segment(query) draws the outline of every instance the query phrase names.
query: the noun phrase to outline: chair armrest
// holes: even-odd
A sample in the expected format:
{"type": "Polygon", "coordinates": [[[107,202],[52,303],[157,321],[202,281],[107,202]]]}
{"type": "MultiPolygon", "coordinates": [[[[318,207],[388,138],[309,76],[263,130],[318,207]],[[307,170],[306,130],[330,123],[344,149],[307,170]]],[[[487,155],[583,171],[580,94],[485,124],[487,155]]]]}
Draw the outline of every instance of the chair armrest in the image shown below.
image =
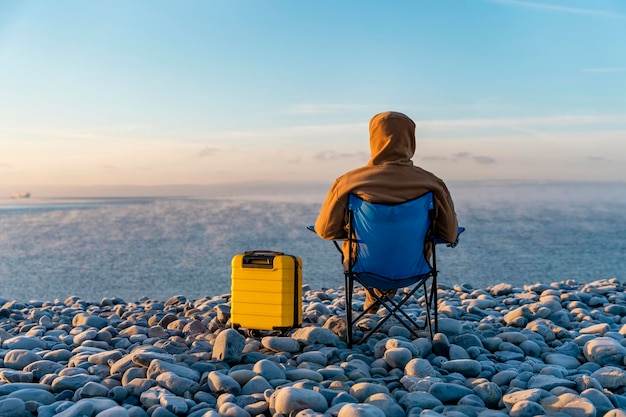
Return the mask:
{"type": "Polygon", "coordinates": [[[458,243],[459,236],[465,231],[465,227],[458,227],[456,242],[450,243],[444,240],[437,236],[433,236],[433,242],[436,244],[445,244],[450,247],[455,247],[458,243]]]}

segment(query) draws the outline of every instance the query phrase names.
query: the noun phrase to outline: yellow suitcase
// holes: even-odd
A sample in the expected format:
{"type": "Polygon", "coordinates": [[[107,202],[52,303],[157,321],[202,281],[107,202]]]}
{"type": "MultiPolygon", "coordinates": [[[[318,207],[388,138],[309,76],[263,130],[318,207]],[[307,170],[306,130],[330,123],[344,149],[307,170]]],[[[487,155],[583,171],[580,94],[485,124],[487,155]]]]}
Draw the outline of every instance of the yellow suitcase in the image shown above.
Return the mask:
{"type": "Polygon", "coordinates": [[[241,327],[253,330],[275,330],[284,331],[302,324],[302,261],[298,256],[288,255],[281,252],[267,251],[249,251],[232,257],[231,324],[233,328],[241,327]]]}

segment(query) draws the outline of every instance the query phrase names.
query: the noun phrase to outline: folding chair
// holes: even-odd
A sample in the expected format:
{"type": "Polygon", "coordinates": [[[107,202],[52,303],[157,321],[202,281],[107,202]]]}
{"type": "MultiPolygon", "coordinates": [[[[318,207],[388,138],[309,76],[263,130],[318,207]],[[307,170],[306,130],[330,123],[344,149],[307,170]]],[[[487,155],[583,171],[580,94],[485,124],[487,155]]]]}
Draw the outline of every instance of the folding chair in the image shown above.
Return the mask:
{"type": "Polygon", "coordinates": [[[354,326],[368,311],[363,312],[353,319],[352,303],[355,281],[364,287],[380,304],[388,313],[356,343],[363,343],[393,316],[415,337],[419,337],[416,330],[420,328],[414,319],[407,314],[402,308],[420,288],[423,289],[426,311],[426,322],[431,340],[434,332],[438,332],[437,295],[437,272],[435,244],[444,242],[429,234],[434,228],[434,209],[433,196],[430,192],[418,198],[398,204],[369,203],[351,193],[348,204],[349,224],[348,242],[351,248],[351,255],[345,275],[345,296],[347,323],[347,345],[352,348],[354,326]],[[407,289],[400,301],[396,301],[394,296],[383,292],[379,295],[373,291],[374,288],[384,290],[407,289]],[[432,265],[426,257],[424,252],[426,243],[430,241],[432,265]],[[431,279],[430,290],[426,283],[431,279]],[[431,322],[431,309],[434,315],[431,322]]]}

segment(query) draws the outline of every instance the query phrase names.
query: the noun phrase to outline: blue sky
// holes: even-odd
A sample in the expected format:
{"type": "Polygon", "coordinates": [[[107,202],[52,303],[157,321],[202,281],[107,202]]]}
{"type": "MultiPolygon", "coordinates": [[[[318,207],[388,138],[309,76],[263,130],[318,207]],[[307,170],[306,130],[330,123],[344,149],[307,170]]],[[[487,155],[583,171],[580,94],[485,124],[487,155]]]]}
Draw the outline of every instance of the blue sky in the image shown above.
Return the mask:
{"type": "Polygon", "coordinates": [[[53,185],[177,185],[259,180],[331,182],[339,174],[367,162],[369,150],[367,124],[372,115],[389,109],[404,112],[416,121],[418,142],[415,162],[446,180],[487,179],[626,181],[626,3],[622,0],[412,0],[383,3],[379,1],[107,1],[1,1],[0,7],[0,185],[11,190],[53,185]]]}

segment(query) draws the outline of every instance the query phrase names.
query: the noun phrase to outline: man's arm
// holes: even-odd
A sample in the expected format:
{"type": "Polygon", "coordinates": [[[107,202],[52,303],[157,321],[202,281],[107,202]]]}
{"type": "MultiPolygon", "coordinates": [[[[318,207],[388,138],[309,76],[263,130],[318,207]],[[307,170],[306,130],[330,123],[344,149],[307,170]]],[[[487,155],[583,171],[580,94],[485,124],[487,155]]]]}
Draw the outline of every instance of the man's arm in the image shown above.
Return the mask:
{"type": "Polygon", "coordinates": [[[343,196],[338,196],[338,181],[335,181],[328,193],[315,223],[315,232],[322,238],[328,240],[337,240],[347,238],[347,233],[345,228],[346,224],[346,204],[347,199],[343,196]]]}

